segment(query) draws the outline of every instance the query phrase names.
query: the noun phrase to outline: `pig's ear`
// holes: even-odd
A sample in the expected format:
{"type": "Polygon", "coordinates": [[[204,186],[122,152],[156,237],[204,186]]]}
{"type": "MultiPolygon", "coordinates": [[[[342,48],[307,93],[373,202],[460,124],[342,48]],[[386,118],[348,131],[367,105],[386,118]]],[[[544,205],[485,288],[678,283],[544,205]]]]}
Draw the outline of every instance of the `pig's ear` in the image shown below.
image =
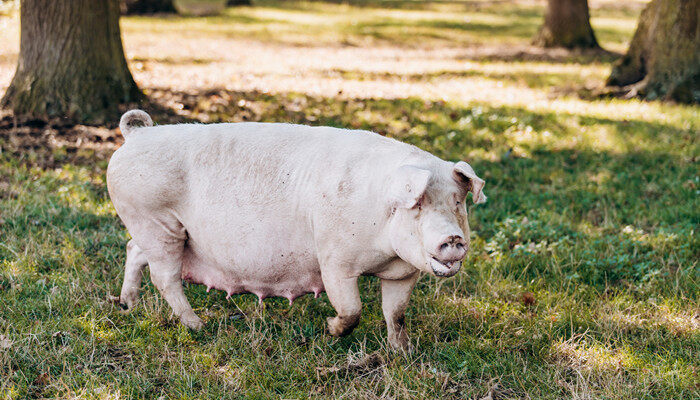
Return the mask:
{"type": "Polygon", "coordinates": [[[485,203],[487,198],[482,191],[485,184],[485,181],[478,177],[470,165],[463,161],[455,163],[454,170],[454,177],[457,182],[463,185],[466,189],[472,193],[473,202],[477,204],[485,203]]]}
{"type": "Polygon", "coordinates": [[[420,200],[424,194],[431,176],[431,172],[425,169],[408,165],[404,165],[397,169],[390,178],[389,191],[389,198],[393,206],[412,209],[420,200]]]}

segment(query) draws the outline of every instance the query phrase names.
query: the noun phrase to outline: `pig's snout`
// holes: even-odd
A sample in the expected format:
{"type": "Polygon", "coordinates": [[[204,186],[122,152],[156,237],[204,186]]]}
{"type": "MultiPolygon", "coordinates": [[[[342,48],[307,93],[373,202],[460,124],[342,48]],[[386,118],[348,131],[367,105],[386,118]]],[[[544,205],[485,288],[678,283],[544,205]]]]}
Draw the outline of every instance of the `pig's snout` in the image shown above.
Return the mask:
{"type": "Polygon", "coordinates": [[[458,235],[451,235],[445,237],[434,251],[430,263],[431,268],[436,276],[443,277],[449,277],[455,275],[461,269],[462,261],[466,255],[468,249],[468,245],[462,236],[458,235]]]}
{"type": "Polygon", "coordinates": [[[441,241],[434,253],[437,260],[446,263],[461,260],[466,256],[467,250],[467,244],[463,237],[459,235],[451,235],[446,237],[441,241]]]}

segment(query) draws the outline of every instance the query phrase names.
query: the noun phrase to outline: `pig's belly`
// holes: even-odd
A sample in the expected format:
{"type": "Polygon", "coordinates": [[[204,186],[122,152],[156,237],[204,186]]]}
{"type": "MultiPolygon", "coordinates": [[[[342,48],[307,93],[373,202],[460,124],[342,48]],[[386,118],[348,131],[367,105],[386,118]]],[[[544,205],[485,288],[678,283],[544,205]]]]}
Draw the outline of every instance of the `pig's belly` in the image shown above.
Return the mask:
{"type": "MultiPolygon", "coordinates": [[[[275,245],[261,245],[262,240],[254,240],[247,242],[224,242],[218,243],[208,240],[201,243],[191,236],[186,245],[183,260],[182,279],[191,282],[206,285],[208,290],[215,289],[227,292],[228,296],[243,293],[252,293],[258,296],[261,300],[268,297],[285,297],[291,302],[298,297],[311,292],[317,297],[324,289],[319,266],[315,252],[311,247],[299,242],[299,236],[288,236],[289,239],[276,240],[275,245]]],[[[267,235],[262,231],[258,236],[262,239],[267,235]]]]}

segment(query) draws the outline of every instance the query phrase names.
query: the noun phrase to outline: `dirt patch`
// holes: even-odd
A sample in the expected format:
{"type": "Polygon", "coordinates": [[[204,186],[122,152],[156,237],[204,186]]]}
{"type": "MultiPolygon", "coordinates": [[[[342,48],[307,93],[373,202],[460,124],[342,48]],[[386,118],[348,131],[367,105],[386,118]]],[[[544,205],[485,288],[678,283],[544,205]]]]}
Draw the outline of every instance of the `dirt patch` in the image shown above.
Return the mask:
{"type": "MultiPolygon", "coordinates": [[[[92,126],[76,124],[60,119],[44,119],[29,117],[16,116],[9,110],[0,110],[0,153],[8,152],[21,163],[42,168],[54,168],[66,163],[81,165],[94,165],[100,161],[107,160],[116,149],[122,144],[124,139],[116,125],[116,120],[112,126],[92,126]]],[[[156,103],[141,106],[162,124],[187,122],[191,120],[156,103]]],[[[124,109],[136,108],[138,105],[130,105],[124,109]]]]}

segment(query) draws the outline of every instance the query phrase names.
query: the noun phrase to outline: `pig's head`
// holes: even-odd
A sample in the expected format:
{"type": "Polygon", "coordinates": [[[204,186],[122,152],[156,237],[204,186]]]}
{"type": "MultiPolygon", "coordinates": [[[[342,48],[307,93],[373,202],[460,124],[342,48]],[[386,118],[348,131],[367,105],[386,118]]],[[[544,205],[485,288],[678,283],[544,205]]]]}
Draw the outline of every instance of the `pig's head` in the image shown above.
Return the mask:
{"type": "Polygon", "coordinates": [[[403,165],[393,172],[388,186],[390,207],[392,211],[388,226],[389,230],[391,245],[398,256],[418,269],[442,277],[452,276],[458,272],[469,249],[469,228],[465,203],[467,194],[471,192],[474,203],[483,203],[487,200],[483,190],[485,182],[477,176],[469,164],[465,162],[452,163],[440,162],[433,165],[429,168],[419,166],[403,165]]]}

